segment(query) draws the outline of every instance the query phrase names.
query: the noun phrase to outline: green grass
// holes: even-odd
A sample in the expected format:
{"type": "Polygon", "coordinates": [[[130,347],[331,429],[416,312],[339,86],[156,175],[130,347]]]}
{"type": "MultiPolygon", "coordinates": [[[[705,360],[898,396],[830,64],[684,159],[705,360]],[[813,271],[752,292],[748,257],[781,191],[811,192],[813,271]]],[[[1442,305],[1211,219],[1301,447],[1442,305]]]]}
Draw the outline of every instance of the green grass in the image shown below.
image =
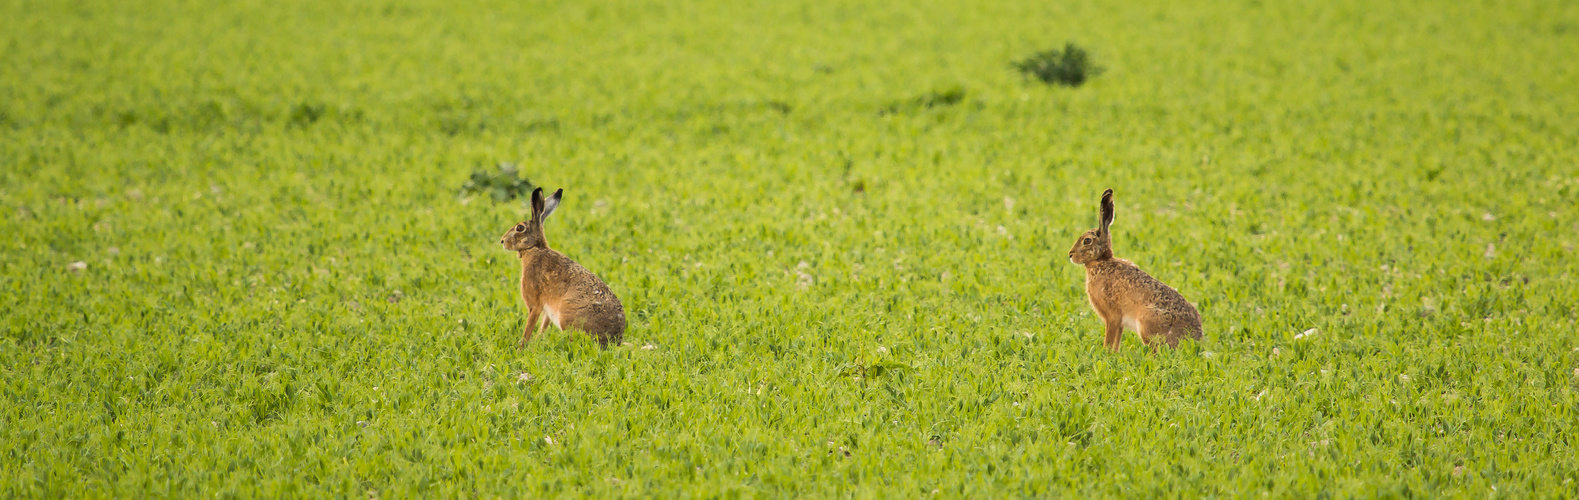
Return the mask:
{"type": "Polygon", "coordinates": [[[538,4],[534,2],[52,2],[0,1],[0,454],[0,497],[287,496],[924,496],[1350,496],[1570,497],[1579,494],[1579,254],[1579,8],[1570,2],[1371,2],[997,3],[647,2],[538,4]],[[554,331],[515,351],[526,313],[515,293],[518,265],[496,240],[526,212],[520,203],[456,195],[471,173],[507,162],[566,199],[547,226],[549,242],[604,278],[628,308],[628,345],[601,351],[585,336],[554,331]],[[1108,353],[1066,248],[1095,222],[1098,194],[1116,189],[1115,251],[1178,289],[1202,311],[1207,339],[1152,356],[1128,333],[1122,353],[1108,353]],[[1074,90],[1027,81],[1008,64],[1073,39],[1106,71],[1074,90]]]}

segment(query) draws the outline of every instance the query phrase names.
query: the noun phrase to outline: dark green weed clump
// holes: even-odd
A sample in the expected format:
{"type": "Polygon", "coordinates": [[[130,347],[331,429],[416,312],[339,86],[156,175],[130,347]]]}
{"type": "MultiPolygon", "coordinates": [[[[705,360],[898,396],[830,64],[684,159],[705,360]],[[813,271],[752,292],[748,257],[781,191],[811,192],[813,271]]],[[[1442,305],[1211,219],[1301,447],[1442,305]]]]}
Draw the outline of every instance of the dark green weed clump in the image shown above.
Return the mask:
{"type": "Polygon", "coordinates": [[[1086,50],[1072,43],[1067,43],[1062,50],[1056,49],[1040,52],[1020,61],[1015,62],[1011,65],[1023,74],[1037,79],[1049,85],[1055,84],[1073,87],[1078,87],[1088,79],[1101,73],[1103,69],[1095,64],[1086,50]]]}
{"type": "Polygon", "coordinates": [[[469,179],[462,187],[461,191],[462,195],[488,194],[495,202],[504,202],[512,200],[532,190],[535,186],[529,179],[519,176],[517,165],[501,161],[498,165],[498,172],[490,172],[486,170],[477,170],[472,173],[469,179]]]}

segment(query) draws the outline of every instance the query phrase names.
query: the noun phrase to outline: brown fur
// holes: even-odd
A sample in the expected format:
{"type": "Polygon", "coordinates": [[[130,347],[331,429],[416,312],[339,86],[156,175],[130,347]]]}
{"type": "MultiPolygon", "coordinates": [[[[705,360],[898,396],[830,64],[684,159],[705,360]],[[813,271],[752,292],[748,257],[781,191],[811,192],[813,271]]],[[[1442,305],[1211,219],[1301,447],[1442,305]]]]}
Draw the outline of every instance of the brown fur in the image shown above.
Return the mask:
{"type": "Polygon", "coordinates": [[[1174,289],[1149,275],[1129,261],[1113,257],[1110,227],[1115,215],[1111,190],[1107,189],[1102,196],[1099,228],[1087,231],[1080,236],[1069,252],[1070,260],[1086,267],[1088,297],[1092,307],[1103,320],[1105,328],[1105,346],[1117,353],[1125,327],[1137,331],[1143,343],[1156,350],[1157,342],[1165,342],[1171,347],[1177,347],[1179,339],[1186,337],[1197,340],[1202,338],[1201,320],[1198,311],[1174,289]]]}
{"type": "Polygon", "coordinates": [[[552,323],[561,329],[575,329],[589,333],[604,347],[621,342],[626,324],[622,304],[601,279],[563,254],[550,248],[543,231],[543,222],[557,206],[563,190],[556,191],[552,197],[545,201],[540,188],[533,192],[531,219],[519,223],[504,234],[500,242],[505,249],[517,252],[522,264],[520,285],[522,298],[529,310],[527,325],[518,346],[522,348],[545,323],[552,323]]]}

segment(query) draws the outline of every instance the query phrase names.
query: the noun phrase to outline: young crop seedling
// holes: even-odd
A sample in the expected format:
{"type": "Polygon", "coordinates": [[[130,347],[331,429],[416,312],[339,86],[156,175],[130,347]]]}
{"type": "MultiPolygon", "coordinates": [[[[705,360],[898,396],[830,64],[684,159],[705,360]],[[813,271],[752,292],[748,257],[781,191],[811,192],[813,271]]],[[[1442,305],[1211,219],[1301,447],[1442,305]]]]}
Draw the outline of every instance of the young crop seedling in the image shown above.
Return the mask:
{"type": "Polygon", "coordinates": [[[1579,166],[1579,92],[1571,92],[1579,50],[1579,11],[1547,1],[1463,2],[1443,10],[1406,3],[1286,1],[1071,4],[1010,0],[983,10],[968,2],[616,2],[583,7],[542,2],[213,2],[194,10],[178,2],[0,2],[0,68],[0,454],[0,499],[123,497],[1020,497],[1574,497],[1579,485],[1579,166]],[[1130,194],[1112,248],[1190,300],[1208,329],[1175,348],[1106,350],[1081,267],[1060,256],[1091,225],[1091,196],[1110,186],[1130,194]],[[572,301],[522,302],[568,296],[534,280],[522,298],[522,253],[531,266],[568,257],[604,282],[626,312],[619,342],[601,348],[572,301]],[[500,236],[531,217],[526,203],[549,168],[573,207],[542,201],[558,253],[500,236]]]}

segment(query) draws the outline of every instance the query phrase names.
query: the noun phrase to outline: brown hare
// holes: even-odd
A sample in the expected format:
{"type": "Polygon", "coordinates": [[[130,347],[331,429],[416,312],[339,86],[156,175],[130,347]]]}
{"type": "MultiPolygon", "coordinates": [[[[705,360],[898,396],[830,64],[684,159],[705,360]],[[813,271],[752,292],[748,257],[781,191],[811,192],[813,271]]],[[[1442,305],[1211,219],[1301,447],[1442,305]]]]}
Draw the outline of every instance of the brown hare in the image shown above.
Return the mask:
{"type": "Polygon", "coordinates": [[[1086,267],[1086,289],[1090,303],[1105,324],[1105,346],[1117,353],[1125,329],[1137,331],[1143,343],[1156,351],[1158,342],[1165,342],[1171,347],[1176,347],[1180,338],[1187,337],[1197,340],[1202,339],[1202,326],[1199,312],[1175,290],[1144,272],[1130,261],[1113,257],[1110,226],[1115,216],[1112,189],[1107,189],[1101,197],[1099,228],[1087,231],[1080,236],[1069,252],[1070,261],[1086,267]]]}
{"type": "Polygon", "coordinates": [[[617,345],[621,342],[626,324],[622,305],[606,284],[595,275],[563,254],[548,247],[542,224],[558,207],[562,194],[562,188],[545,200],[542,188],[533,191],[531,202],[532,211],[531,218],[514,226],[503,235],[500,241],[505,249],[517,252],[521,262],[521,295],[529,311],[528,321],[517,349],[522,348],[546,321],[563,330],[574,329],[590,333],[605,349],[611,341],[617,345]]]}

